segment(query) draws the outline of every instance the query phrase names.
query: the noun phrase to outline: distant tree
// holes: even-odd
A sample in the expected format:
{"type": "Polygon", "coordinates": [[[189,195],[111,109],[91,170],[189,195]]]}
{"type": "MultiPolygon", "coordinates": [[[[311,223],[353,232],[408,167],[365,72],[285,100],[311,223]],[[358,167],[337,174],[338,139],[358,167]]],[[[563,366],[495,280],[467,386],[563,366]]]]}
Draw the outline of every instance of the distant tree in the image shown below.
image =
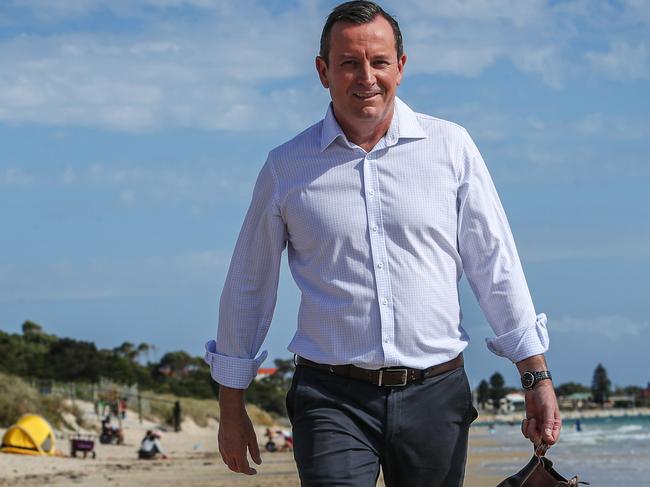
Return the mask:
{"type": "Polygon", "coordinates": [[[611,391],[611,383],[606,370],[603,365],[599,363],[594,371],[591,390],[594,402],[602,406],[610,395],[611,391]]]}
{"type": "Polygon", "coordinates": [[[143,342],[138,345],[137,350],[137,356],[139,360],[143,355],[147,355],[147,361],[149,361],[149,356],[151,352],[155,350],[155,345],[143,342]]]}
{"type": "Polygon", "coordinates": [[[94,343],[74,340],[69,338],[63,338],[52,344],[49,351],[47,359],[50,364],[49,373],[45,378],[63,381],[74,381],[78,380],[94,382],[98,381],[102,370],[101,356],[98,351],[94,343]]]}
{"type": "Polygon", "coordinates": [[[293,359],[275,359],[274,363],[277,369],[273,375],[280,379],[283,387],[288,390],[293,374],[295,370],[295,365],[293,359]]]}
{"type": "Polygon", "coordinates": [[[564,383],[559,385],[555,390],[557,396],[567,396],[576,393],[586,393],[591,392],[590,388],[581,384],[573,382],[564,383]]]}
{"type": "Polygon", "coordinates": [[[481,407],[481,408],[485,408],[485,404],[486,404],[490,397],[489,393],[490,391],[490,386],[486,380],[482,380],[479,384],[477,391],[477,400],[481,407]]]}
{"type": "Polygon", "coordinates": [[[631,396],[638,397],[642,396],[644,388],[640,387],[631,385],[633,386],[617,387],[614,392],[615,395],[627,395],[631,396]]]}
{"type": "Polygon", "coordinates": [[[119,346],[112,349],[116,356],[127,359],[129,361],[133,362],[137,357],[138,353],[133,343],[126,341],[119,346]]]}
{"type": "Polygon", "coordinates": [[[40,347],[38,352],[45,352],[50,345],[58,340],[56,336],[45,333],[40,325],[32,321],[28,320],[22,324],[23,340],[27,342],[32,346],[40,347]]]}
{"type": "Polygon", "coordinates": [[[39,335],[43,333],[43,327],[38,324],[27,319],[22,325],[22,331],[24,336],[33,335],[39,335]]]}
{"type": "Polygon", "coordinates": [[[492,400],[495,407],[498,407],[499,401],[505,396],[507,392],[505,388],[505,382],[503,377],[500,373],[496,372],[491,376],[489,380],[490,384],[490,388],[489,395],[492,400]]]}
{"type": "Polygon", "coordinates": [[[195,362],[191,356],[186,351],[173,351],[165,354],[161,359],[159,363],[160,368],[169,368],[172,376],[178,376],[184,373],[190,365],[195,362]]]}
{"type": "Polygon", "coordinates": [[[9,334],[0,330],[0,370],[4,371],[8,373],[23,376],[27,376],[31,366],[35,365],[35,359],[30,348],[21,335],[15,334],[9,334]]]}
{"type": "Polygon", "coordinates": [[[292,376],[295,370],[295,366],[292,359],[276,359],[274,362],[277,370],[272,374],[259,380],[254,380],[251,384],[246,393],[246,397],[248,401],[259,406],[267,411],[275,413],[279,415],[286,415],[286,394],[290,386],[292,376]]]}

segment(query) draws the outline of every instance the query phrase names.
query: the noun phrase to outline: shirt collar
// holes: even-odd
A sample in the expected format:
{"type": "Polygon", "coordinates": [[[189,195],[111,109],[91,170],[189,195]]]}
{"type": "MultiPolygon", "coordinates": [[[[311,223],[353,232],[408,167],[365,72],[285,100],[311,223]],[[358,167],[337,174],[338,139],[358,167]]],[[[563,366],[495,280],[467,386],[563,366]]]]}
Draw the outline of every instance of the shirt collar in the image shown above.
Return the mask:
{"type": "MultiPolygon", "coordinates": [[[[415,113],[402,101],[397,97],[395,97],[395,109],[390,126],[385,136],[385,142],[386,146],[391,146],[396,144],[400,138],[411,139],[421,139],[427,137],[419,122],[415,113]]],[[[352,148],[352,144],[348,140],[334,116],[332,103],[330,102],[326,115],[322,122],[320,148],[321,153],[328,148],[336,139],[340,137],[348,147],[352,148]]]]}

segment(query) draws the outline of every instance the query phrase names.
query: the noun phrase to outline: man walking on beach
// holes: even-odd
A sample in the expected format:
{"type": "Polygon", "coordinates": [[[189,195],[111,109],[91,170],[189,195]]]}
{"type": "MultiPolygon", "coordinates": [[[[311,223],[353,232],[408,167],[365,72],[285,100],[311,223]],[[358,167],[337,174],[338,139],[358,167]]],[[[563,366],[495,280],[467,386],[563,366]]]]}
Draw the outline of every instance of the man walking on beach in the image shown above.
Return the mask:
{"type": "Polygon", "coordinates": [[[332,101],[324,119],[271,152],[258,177],[251,204],[239,236],[221,298],[217,339],[207,344],[206,359],[220,388],[219,451],[231,471],[254,474],[247,460],[247,450],[257,464],[261,463],[257,439],[244,407],[244,394],[267,352],[256,357],[270,325],[275,305],[281,255],[288,246],[290,270],[302,294],[296,334],[289,346],[298,363],[286,404],[293,427],[294,454],[303,486],[370,486],[376,483],[381,465],[387,486],[459,486],[463,483],[469,426],[476,416],[461,354],[469,340],[462,327],[457,285],[464,271],[496,336],[488,341],[489,350],[514,362],[522,375],[526,399],[526,417],[521,432],[533,442],[556,443],[561,425],[556,398],[543,355],[549,347],[545,315],[536,315],[506,217],[486,167],[467,131],[458,125],[414,112],[395,95],[407,60],[397,22],[372,1],[351,1],[336,7],[325,22],[316,67],[323,86],[329,90],[332,101]]]}

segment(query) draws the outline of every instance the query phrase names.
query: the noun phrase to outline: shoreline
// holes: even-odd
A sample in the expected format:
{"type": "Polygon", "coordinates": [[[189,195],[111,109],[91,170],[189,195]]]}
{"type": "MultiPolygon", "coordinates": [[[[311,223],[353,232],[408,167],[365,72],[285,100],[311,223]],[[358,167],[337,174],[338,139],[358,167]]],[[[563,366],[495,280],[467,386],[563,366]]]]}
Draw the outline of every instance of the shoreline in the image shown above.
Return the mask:
{"type": "MultiPolygon", "coordinates": [[[[650,416],[650,408],[644,407],[640,408],[591,409],[583,410],[559,410],[563,420],[588,419],[601,419],[627,417],[643,417],[650,416]]],[[[525,418],[525,411],[519,411],[507,414],[502,414],[486,413],[479,410],[479,416],[473,425],[476,426],[487,426],[491,423],[500,424],[508,424],[519,423],[525,418]]]]}

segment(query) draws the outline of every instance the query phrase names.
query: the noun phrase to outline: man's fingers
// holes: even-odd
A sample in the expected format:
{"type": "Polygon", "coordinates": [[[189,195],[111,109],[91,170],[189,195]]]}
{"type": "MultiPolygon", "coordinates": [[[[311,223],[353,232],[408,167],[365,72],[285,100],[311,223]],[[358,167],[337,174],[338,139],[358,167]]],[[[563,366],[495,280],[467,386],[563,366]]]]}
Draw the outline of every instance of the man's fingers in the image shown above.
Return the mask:
{"type": "Polygon", "coordinates": [[[256,469],[251,468],[249,464],[246,456],[246,452],[244,450],[243,454],[239,454],[231,455],[220,452],[222,459],[227,466],[232,471],[236,473],[241,473],[249,475],[253,475],[257,473],[256,469]]]}
{"type": "Polygon", "coordinates": [[[236,468],[236,464],[232,458],[227,455],[221,452],[221,456],[223,461],[228,467],[231,471],[236,472],[237,472],[236,468]]]}
{"type": "Polygon", "coordinates": [[[541,436],[538,430],[538,424],[536,418],[529,418],[526,422],[526,432],[524,436],[529,439],[535,444],[539,443],[541,436]]]}
{"type": "Polygon", "coordinates": [[[553,420],[546,420],[544,423],[543,430],[543,435],[544,439],[548,444],[548,441],[554,441],[553,434],[553,420]]]}
{"type": "Polygon", "coordinates": [[[547,444],[552,445],[558,441],[561,428],[561,421],[558,419],[547,419],[544,424],[544,440],[547,444]]]}
{"type": "Polygon", "coordinates": [[[527,434],[528,420],[529,419],[523,419],[521,424],[521,428],[522,434],[525,438],[528,438],[527,434]]]}
{"type": "Polygon", "coordinates": [[[236,458],[236,462],[237,472],[239,472],[248,475],[253,475],[257,473],[256,469],[251,468],[248,461],[245,451],[244,455],[236,458]]]}
{"type": "Polygon", "coordinates": [[[253,435],[254,436],[249,439],[249,442],[248,447],[252,458],[255,463],[259,465],[262,463],[259,447],[258,443],[257,442],[257,438],[253,435]]]}

